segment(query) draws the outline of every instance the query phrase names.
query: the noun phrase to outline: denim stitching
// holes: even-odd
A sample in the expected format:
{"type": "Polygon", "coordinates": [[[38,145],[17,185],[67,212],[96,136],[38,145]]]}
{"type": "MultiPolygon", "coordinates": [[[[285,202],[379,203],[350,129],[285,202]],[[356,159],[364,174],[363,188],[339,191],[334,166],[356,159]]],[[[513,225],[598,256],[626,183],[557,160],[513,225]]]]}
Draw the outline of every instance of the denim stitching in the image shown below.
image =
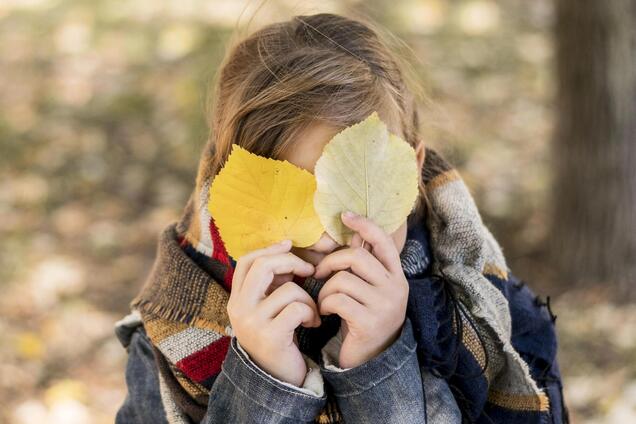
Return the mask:
{"type": "Polygon", "coordinates": [[[393,369],[391,373],[372,383],[372,385],[361,390],[354,392],[349,392],[345,393],[343,392],[337,393],[333,393],[338,397],[349,397],[357,395],[362,393],[378,385],[378,384],[392,376],[406,364],[412,357],[411,353],[415,352],[417,345],[411,349],[405,343],[401,342],[401,344],[405,346],[409,354],[398,366],[397,368],[393,369]]]}
{"type": "Polygon", "coordinates": [[[231,347],[237,355],[243,364],[245,364],[251,372],[258,376],[261,379],[267,383],[267,384],[272,385],[279,389],[291,394],[298,395],[309,399],[316,400],[324,399],[326,397],[316,397],[305,394],[305,393],[293,391],[288,389],[283,386],[279,385],[277,382],[271,381],[263,376],[256,370],[252,366],[252,365],[245,361],[240,352],[231,344],[231,347]]]}
{"type": "Polygon", "coordinates": [[[223,368],[221,373],[225,375],[226,377],[238,391],[242,394],[247,398],[258,405],[271,412],[280,416],[291,419],[295,419],[296,418],[284,414],[278,411],[272,409],[266,405],[259,402],[253,397],[249,396],[249,394],[242,390],[243,389],[232,380],[227,372],[223,368]]]}

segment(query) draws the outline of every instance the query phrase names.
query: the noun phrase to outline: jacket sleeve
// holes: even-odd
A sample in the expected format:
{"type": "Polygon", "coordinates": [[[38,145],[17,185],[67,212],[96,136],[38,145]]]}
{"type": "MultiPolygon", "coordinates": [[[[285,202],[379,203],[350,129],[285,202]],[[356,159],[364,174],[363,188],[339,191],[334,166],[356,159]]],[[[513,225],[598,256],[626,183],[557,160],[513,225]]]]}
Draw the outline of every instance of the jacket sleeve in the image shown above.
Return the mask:
{"type": "Polygon", "coordinates": [[[125,376],[127,391],[126,397],[116,414],[115,420],[116,424],[168,423],[162,404],[159,386],[159,379],[150,343],[146,336],[140,330],[133,330],[129,326],[125,338],[119,338],[127,349],[128,355],[125,376]]]}
{"type": "Polygon", "coordinates": [[[321,355],[321,371],[325,380],[332,388],[345,422],[360,423],[425,423],[425,408],[422,381],[416,353],[416,345],[410,320],[406,317],[401,333],[397,340],[379,355],[356,367],[343,369],[338,367],[337,356],[341,342],[339,332],[322,348],[321,355]]]}
{"type": "Polygon", "coordinates": [[[308,357],[304,356],[310,369],[303,388],[299,388],[276,378],[268,374],[254,363],[240,346],[236,337],[232,337],[230,347],[222,366],[222,370],[215,381],[210,393],[208,409],[203,421],[204,424],[210,424],[219,422],[230,423],[311,423],[326,403],[323,383],[316,364],[308,357]],[[307,382],[314,379],[318,380],[319,393],[313,393],[307,382]]]}
{"type": "MultiPolygon", "coordinates": [[[[222,370],[215,379],[210,392],[207,409],[201,424],[224,423],[299,423],[312,422],[326,402],[323,381],[318,369],[318,365],[308,357],[304,356],[310,370],[302,388],[282,381],[268,374],[254,363],[240,346],[236,338],[232,337],[230,347],[222,366],[222,370]]],[[[127,343],[128,359],[126,370],[126,381],[128,392],[124,402],[118,411],[115,420],[116,424],[167,423],[166,408],[162,402],[159,371],[154,361],[151,343],[140,326],[131,332],[127,343]]],[[[185,422],[192,422],[185,414],[181,414],[185,422]]],[[[169,411],[173,414],[179,415],[180,411],[169,411]]]]}

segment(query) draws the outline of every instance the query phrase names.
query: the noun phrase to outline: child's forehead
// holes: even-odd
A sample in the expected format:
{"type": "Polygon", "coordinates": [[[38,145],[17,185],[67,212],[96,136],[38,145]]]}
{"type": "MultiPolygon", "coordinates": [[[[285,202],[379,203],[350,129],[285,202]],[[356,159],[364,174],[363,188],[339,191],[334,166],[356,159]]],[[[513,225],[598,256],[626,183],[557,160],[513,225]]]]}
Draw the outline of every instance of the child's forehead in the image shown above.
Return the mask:
{"type": "Polygon", "coordinates": [[[317,122],[311,124],[294,139],[284,153],[280,155],[279,159],[288,161],[295,165],[313,173],[315,165],[321,154],[324,147],[330,139],[343,129],[342,128],[322,122],[317,122]]]}
{"type": "MultiPolygon", "coordinates": [[[[342,131],[346,127],[333,125],[321,121],[317,121],[311,124],[292,141],[286,151],[281,154],[278,159],[282,160],[286,160],[293,164],[310,172],[314,173],[315,164],[321,155],[324,147],[338,132],[342,131]]],[[[390,133],[401,134],[395,125],[387,124],[390,133]]]]}

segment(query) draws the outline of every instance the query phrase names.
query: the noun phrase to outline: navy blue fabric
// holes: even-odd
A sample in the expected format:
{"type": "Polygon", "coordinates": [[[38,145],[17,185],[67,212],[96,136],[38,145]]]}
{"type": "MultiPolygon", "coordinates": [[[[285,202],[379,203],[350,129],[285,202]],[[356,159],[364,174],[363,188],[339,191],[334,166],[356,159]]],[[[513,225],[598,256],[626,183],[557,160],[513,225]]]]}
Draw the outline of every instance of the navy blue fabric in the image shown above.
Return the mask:
{"type": "Polygon", "coordinates": [[[139,423],[147,423],[168,424],[162,405],[159,388],[158,370],[154,361],[151,344],[142,326],[139,326],[125,334],[118,334],[118,338],[129,354],[125,374],[128,391],[123,404],[117,412],[115,419],[116,424],[139,423]]]}
{"type": "MultiPolygon", "coordinates": [[[[511,343],[529,365],[531,374],[539,386],[545,388],[552,408],[549,413],[531,413],[510,411],[487,402],[488,385],[481,368],[473,356],[459,341],[458,337],[452,331],[453,316],[462,313],[463,304],[455,298],[453,284],[440,276],[432,274],[432,267],[428,266],[423,272],[409,277],[410,290],[406,316],[411,320],[418,345],[417,351],[420,364],[434,375],[446,379],[461,410],[465,422],[490,423],[568,423],[569,419],[562,392],[562,381],[556,355],[557,351],[556,319],[549,307],[549,298],[545,303],[523,282],[509,272],[509,280],[505,281],[493,275],[485,276],[508,300],[512,325],[511,343]]],[[[424,246],[428,264],[433,262],[427,226],[418,224],[409,226],[407,239],[416,239],[424,246]]]]}

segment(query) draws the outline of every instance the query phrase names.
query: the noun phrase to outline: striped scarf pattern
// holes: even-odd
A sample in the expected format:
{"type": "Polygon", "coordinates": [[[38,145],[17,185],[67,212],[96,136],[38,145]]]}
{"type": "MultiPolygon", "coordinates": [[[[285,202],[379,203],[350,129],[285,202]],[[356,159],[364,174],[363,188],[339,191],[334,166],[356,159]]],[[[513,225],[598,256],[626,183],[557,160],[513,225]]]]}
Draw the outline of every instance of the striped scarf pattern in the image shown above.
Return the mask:
{"type": "MultiPolygon", "coordinates": [[[[130,303],[131,311],[141,321],[151,342],[160,374],[161,396],[169,423],[200,422],[205,414],[210,388],[219,374],[233,334],[226,308],[231,290],[235,260],[228,255],[213,219],[207,209],[208,193],[212,178],[205,164],[205,154],[201,160],[196,186],[179,221],[168,226],[160,235],[155,263],[140,292],[130,303]]],[[[474,327],[453,322],[453,332],[461,327],[462,343],[483,369],[488,386],[488,402],[498,407],[538,413],[549,411],[548,397],[530,376],[528,366],[511,345],[511,319],[506,298],[488,281],[492,276],[507,281],[509,271],[500,247],[483,223],[468,189],[457,171],[433,149],[427,147],[422,176],[426,190],[425,202],[426,221],[409,222],[409,228],[426,224],[431,243],[430,255],[420,241],[408,238],[400,256],[406,277],[419,275],[430,266],[433,273],[451,280],[458,289],[458,296],[486,335],[481,346],[474,327]]],[[[320,328],[297,327],[299,349],[317,360],[320,349],[338,330],[340,318],[336,315],[325,316],[320,328]]],[[[342,419],[334,396],[327,389],[327,403],[315,419],[316,423],[341,423],[342,419]]],[[[297,280],[315,300],[324,281],[309,278],[297,280]]]]}

